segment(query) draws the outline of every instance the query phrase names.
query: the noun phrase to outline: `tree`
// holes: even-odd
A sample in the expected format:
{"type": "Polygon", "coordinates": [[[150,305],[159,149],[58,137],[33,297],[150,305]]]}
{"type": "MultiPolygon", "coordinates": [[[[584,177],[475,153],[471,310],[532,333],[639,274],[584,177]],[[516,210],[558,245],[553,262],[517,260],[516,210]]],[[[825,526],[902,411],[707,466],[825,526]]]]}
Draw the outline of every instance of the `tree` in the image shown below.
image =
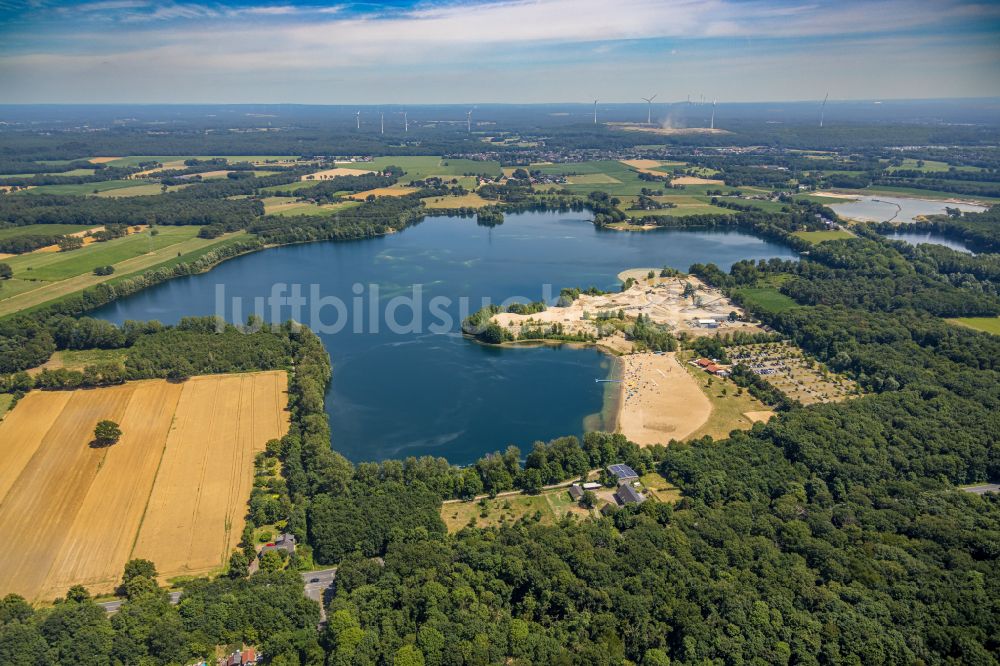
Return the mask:
{"type": "Polygon", "coordinates": [[[124,569],[122,583],[123,586],[136,577],[145,577],[155,579],[158,574],[154,563],[149,560],[138,558],[127,562],[124,569]]]}
{"type": "Polygon", "coordinates": [[[64,252],[80,248],[83,246],[83,241],[81,238],[74,236],[64,236],[59,240],[57,244],[60,250],[64,252]]]}
{"type": "Polygon", "coordinates": [[[543,485],[543,480],[540,471],[536,468],[526,470],[521,474],[520,481],[521,486],[525,493],[530,494],[537,494],[541,492],[543,485]]]}
{"type": "Polygon", "coordinates": [[[102,420],[97,423],[94,431],[95,439],[99,446],[107,446],[112,445],[118,442],[122,434],[120,427],[116,422],[109,420],[102,420]]]}
{"type": "Polygon", "coordinates": [[[90,599],[90,593],[83,585],[74,585],[67,591],[66,600],[79,603],[90,599]]]}
{"type": "Polygon", "coordinates": [[[246,554],[240,550],[236,550],[231,555],[229,562],[229,567],[228,574],[230,578],[246,578],[249,574],[249,560],[246,554]]]}
{"type": "Polygon", "coordinates": [[[263,553],[260,558],[260,571],[266,573],[271,573],[279,571],[283,569],[285,563],[284,560],[277,550],[270,550],[263,553]]]}
{"type": "Polygon", "coordinates": [[[584,492],[580,502],[581,505],[586,508],[591,509],[596,505],[597,497],[595,493],[590,490],[584,491],[584,492]]]}
{"type": "Polygon", "coordinates": [[[393,666],[424,666],[425,662],[422,652],[415,646],[411,644],[407,644],[400,648],[395,654],[393,660],[393,666]]]}
{"type": "Polygon", "coordinates": [[[0,263],[0,279],[10,279],[13,275],[13,271],[10,265],[6,263],[0,263]]]}

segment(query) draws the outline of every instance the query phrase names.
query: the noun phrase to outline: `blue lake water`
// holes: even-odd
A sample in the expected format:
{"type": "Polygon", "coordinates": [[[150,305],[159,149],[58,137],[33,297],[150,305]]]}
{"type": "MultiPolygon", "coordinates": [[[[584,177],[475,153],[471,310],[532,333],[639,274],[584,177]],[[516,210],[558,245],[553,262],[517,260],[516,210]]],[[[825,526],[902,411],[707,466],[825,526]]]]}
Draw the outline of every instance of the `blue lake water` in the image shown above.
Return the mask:
{"type": "Polygon", "coordinates": [[[903,241],[912,245],[927,244],[935,244],[944,246],[954,250],[971,254],[973,253],[962,242],[951,239],[941,234],[930,232],[912,231],[914,232],[896,232],[885,236],[890,239],[903,241]]]}
{"type": "Polygon", "coordinates": [[[828,206],[842,218],[870,222],[892,221],[907,223],[913,222],[920,216],[945,214],[947,208],[956,208],[966,212],[983,212],[986,207],[964,203],[952,203],[939,200],[910,197],[897,197],[886,195],[860,195],[854,200],[828,206]]]}
{"type": "Polygon", "coordinates": [[[254,298],[266,299],[278,284],[287,296],[296,284],[307,302],[296,314],[288,304],[274,311],[263,301],[263,318],[284,320],[293,315],[319,332],[333,361],[333,380],[326,399],[335,449],[355,461],[430,454],[444,456],[457,465],[471,462],[485,453],[516,444],[526,452],[534,441],[584,432],[584,419],[599,427],[605,387],[593,380],[608,376],[609,358],[596,350],[565,347],[489,348],[461,336],[459,327],[462,316],[481,307],[484,297],[496,303],[515,295],[526,301],[557,296],[562,287],[618,288],[617,274],[626,268],[671,266],[685,271],[692,263],[714,262],[726,271],[737,259],[796,258],[791,249],[735,231],[680,231],[620,232],[597,229],[580,213],[531,212],[507,216],[505,224],[490,229],[470,219],[432,218],[399,233],[363,241],[314,243],[276,248],[233,259],[204,274],[172,280],[103,307],[91,314],[119,323],[128,319],[155,319],[174,324],[183,316],[216,314],[220,290],[227,320],[243,320],[254,311],[254,298]],[[421,304],[411,308],[397,297],[414,297],[413,285],[419,285],[421,304]],[[395,308],[395,321],[408,330],[391,330],[385,313],[395,308]],[[334,298],[344,303],[341,311],[328,302],[334,298]],[[317,318],[310,309],[323,303],[317,318]],[[242,306],[234,317],[234,298],[242,306]]]}

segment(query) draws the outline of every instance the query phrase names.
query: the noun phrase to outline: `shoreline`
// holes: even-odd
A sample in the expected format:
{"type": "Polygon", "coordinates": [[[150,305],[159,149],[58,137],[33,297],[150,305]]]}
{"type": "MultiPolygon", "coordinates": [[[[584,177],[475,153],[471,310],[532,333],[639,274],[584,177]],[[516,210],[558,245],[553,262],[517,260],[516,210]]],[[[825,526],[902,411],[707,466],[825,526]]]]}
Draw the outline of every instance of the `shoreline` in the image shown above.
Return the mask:
{"type": "MultiPolygon", "coordinates": [[[[606,386],[602,399],[602,408],[599,413],[585,415],[584,422],[598,416],[604,432],[621,433],[641,447],[657,444],[667,445],[670,440],[684,440],[707,423],[713,411],[712,405],[695,380],[681,365],[676,352],[649,352],[625,353],[598,342],[566,341],[547,339],[522,340],[497,344],[484,343],[467,334],[462,335],[479,344],[510,349],[521,347],[566,346],[577,349],[593,348],[609,357],[611,365],[606,379],[617,380],[617,387],[606,386]]],[[[600,429],[584,427],[584,433],[600,429]]]]}

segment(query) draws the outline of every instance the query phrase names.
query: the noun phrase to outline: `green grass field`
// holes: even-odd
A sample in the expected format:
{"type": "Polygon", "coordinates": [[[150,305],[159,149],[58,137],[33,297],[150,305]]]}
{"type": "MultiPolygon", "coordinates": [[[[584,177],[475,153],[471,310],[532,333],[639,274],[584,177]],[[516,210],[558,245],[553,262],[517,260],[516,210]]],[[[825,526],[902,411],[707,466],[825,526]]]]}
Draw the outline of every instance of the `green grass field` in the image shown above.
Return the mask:
{"type": "MultiPolygon", "coordinates": [[[[925,160],[922,166],[918,166],[918,160],[910,158],[904,158],[902,167],[888,167],[887,171],[892,172],[900,170],[912,170],[921,171],[927,173],[935,173],[946,172],[950,170],[950,165],[945,162],[930,160],[925,160]]],[[[956,166],[955,169],[959,171],[980,171],[976,167],[968,166],[956,166]]]]}
{"type": "Polygon", "coordinates": [[[149,186],[146,182],[133,180],[113,180],[91,183],[60,185],[47,185],[35,187],[31,189],[18,191],[14,195],[54,194],[61,195],[86,195],[112,190],[149,186]]]}
{"type": "Polygon", "coordinates": [[[65,368],[77,370],[82,370],[85,366],[107,363],[123,363],[127,354],[128,349],[86,349],[84,350],[64,350],[54,352],[44,366],[51,368],[65,368]]]}
{"type": "Polygon", "coordinates": [[[566,488],[559,488],[546,491],[538,495],[515,494],[502,496],[481,502],[450,502],[442,505],[441,516],[449,532],[456,532],[472,524],[479,528],[496,527],[505,524],[509,525],[522,518],[538,516],[541,524],[553,524],[569,513],[583,518],[592,515],[589,511],[578,506],[570,497],[566,488]]]}
{"type": "Polygon", "coordinates": [[[793,308],[800,307],[793,299],[781,293],[776,289],[772,287],[746,287],[736,291],[742,298],[745,303],[749,306],[773,312],[783,312],[793,308]]]}
{"type": "Polygon", "coordinates": [[[461,196],[427,197],[422,200],[429,209],[447,209],[470,208],[479,208],[488,205],[490,202],[475,193],[471,193],[461,196]]]}
{"type": "Polygon", "coordinates": [[[869,195],[878,194],[894,195],[928,199],[953,199],[961,201],[980,202],[991,204],[1000,202],[1000,198],[993,197],[966,195],[949,192],[906,187],[886,186],[877,186],[859,190],[844,190],[849,192],[869,195]]]}
{"type": "Polygon", "coordinates": [[[731,431],[739,429],[743,430],[751,428],[754,422],[744,414],[748,412],[768,411],[768,407],[745,390],[741,392],[739,387],[731,380],[712,376],[697,368],[692,367],[687,361],[694,357],[694,353],[686,352],[682,365],[695,380],[712,405],[712,410],[708,419],[702,427],[690,435],[688,439],[696,439],[707,435],[717,439],[726,439],[731,431]]]}
{"type": "Polygon", "coordinates": [[[662,477],[659,473],[653,472],[642,475],[639,480],[643,487],[643,492],[662,502],[672,503],[680,500],[682,495],[681,491],[675,486],[662,477]]]}
{"type": "Polygon", "coordinates": [[[16,227],[4,228],[0,229],[0,239],[6,239],[29,235],[62,235],[75,233],[95,228],[93,225],[51,224],[35,224],[16,227]]]}
{"type": "Polygon", "coordinates": [[[793,198],[797,201],[806,201],[826,205],[830,205],[839,203],[843,203],[848,200],[845,199],[815,195],[798,195],[793,198]]]}
{"type": "Polygon", "coordinates": [[[38,253],[11,258],[9,262],[15,269],[15,278],[4,281],[0,289],[0,317],[35,308],[61,299],[87,288],[106,282],[115,283],[154,267],[171,267],[177,263],[195,260],[210,251],[246,239],[246,232],[237,232],[214,239],[197,238],[198,227],[158,227],[160,234],[152,238],[154,251],[148,252],[150,240],[148,232],[102,243],[95,243],[70,252],[38,253]],[[94,276],[93,267],[112,264],[116,270],[112,276],[94,276]]]}
{"type": "Polygon", "coordinates": [[[415,180],[419,180],[433,176],[461,176],[467,173],[499,175],[501,171],[499,162],[493,161],[478,161],[463,159],[443,159],[438,156],[391,156],[389,157],[376,157],[371,162],[349,163],[338,163],[337,167],[380,170],[391,165],[400,167],[405,171],[405,175],[401,178],[400,182],[405,184],[415,180]]]}
{"type": "Polygon", "coordinates": [[[323,181],[309,180],[311,181],[300,181],[282,185],[277,185],[265,187],[260,190],[263,193],[278,192],[294,192],[300,189],[311,187],[323,181]]]}
{"type": "MultiPolygon", "coordinates": [[[[147,196],[160,195],[163,191],[162,186],[157,183],[147,183],[121,188],[116,188],[99,192],[96,196],[101,197],[110,197],[114,198],[140,196],[147,196]]],[[[173,192],[191,186],[188,184],[168,186],[166,192],[173,192]]]]}
{"type": "Polygon", "coordinates": [[[819,243],[830,240],[853,238],[855,236],[846,230],[830,230],[828,231],[801,231],[793,232],[792,235],[812,243],[819,243]]]}
{"type": "Polygon", "coordinates": [[[537,170],[544,174],[566,176],[569,184],[557,186],[558,189],[566,189],[575,194],[588,194],[593,191],[602,191],[615,196],[635,196],[640,194],[643,188],[658,189],[660,184],[654,182],[639,180],[637,171],[617,161],[605,160],[578,163],[534,164],[530,166],[531,171],[537,170]]]}
{"type": "Polygon", "coordinates": [[[73,169],[69,171],[61,172],[34,173],[14,174],[3,174],[3,178],[32,178],[36,176],[62,176],[66,177],[81,176],[86,176],[93,175],[96,171],[96,169],[90,168],[81,168],[77,169],[73,169]]]}
{"type": "Polygon", "coordinates": [[[966,318],[948,319],[947,321],[953,324],[967,327],[975,330],[1000,336],[1000,317],[974,317],[972,318],[966,318]]]}
{"type": "Polygon", "coordinates": [[[13,394],[0,394],[0,419],[2,419],[10,409],[13,402],[13,394]]]}
{"type": "Polygon", "coordinates": [[[92,243],[81,248],[67,252],[56,252],[32,253],[10,258],[7,262],[13,269],[15,278],[45,281],[57,281],[88,272],[99,266],[110,265],[196,237],[200,228],[196,226],[182,226],[174,227],[157,227],[158,234],[152,237],[148,231],[100,243],[92,243]]]}

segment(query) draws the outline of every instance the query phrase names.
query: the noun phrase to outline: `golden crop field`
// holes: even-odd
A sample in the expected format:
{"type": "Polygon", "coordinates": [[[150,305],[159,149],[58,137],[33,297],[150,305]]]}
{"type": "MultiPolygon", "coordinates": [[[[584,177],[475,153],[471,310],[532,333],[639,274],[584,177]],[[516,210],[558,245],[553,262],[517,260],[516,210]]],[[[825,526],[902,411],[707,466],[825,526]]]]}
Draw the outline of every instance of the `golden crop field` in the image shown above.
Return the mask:
{"type": "Polygon", "coordinates": [[[128,559],[141,557],[155,561],[162,578],[212,571],[222,565],[242,532],[253,475],[253,458],[269,439],[280,437],[288,430],[286,373],[274,372],[194,377],[180,384],[157,380],[132,382],[116,387],[72,391],[30,392],[0,424],[0,533],[7,535],[7,547],[0,551],[0,595],[14,592],[33,600],[49,600],[63,595],[72,584],[84,584],[94,593],[112,592],[128,559]],[[107,448],[92,448],[93,428],[101,418],[119,422],[123,433],[119,442],[107,448]]]}

